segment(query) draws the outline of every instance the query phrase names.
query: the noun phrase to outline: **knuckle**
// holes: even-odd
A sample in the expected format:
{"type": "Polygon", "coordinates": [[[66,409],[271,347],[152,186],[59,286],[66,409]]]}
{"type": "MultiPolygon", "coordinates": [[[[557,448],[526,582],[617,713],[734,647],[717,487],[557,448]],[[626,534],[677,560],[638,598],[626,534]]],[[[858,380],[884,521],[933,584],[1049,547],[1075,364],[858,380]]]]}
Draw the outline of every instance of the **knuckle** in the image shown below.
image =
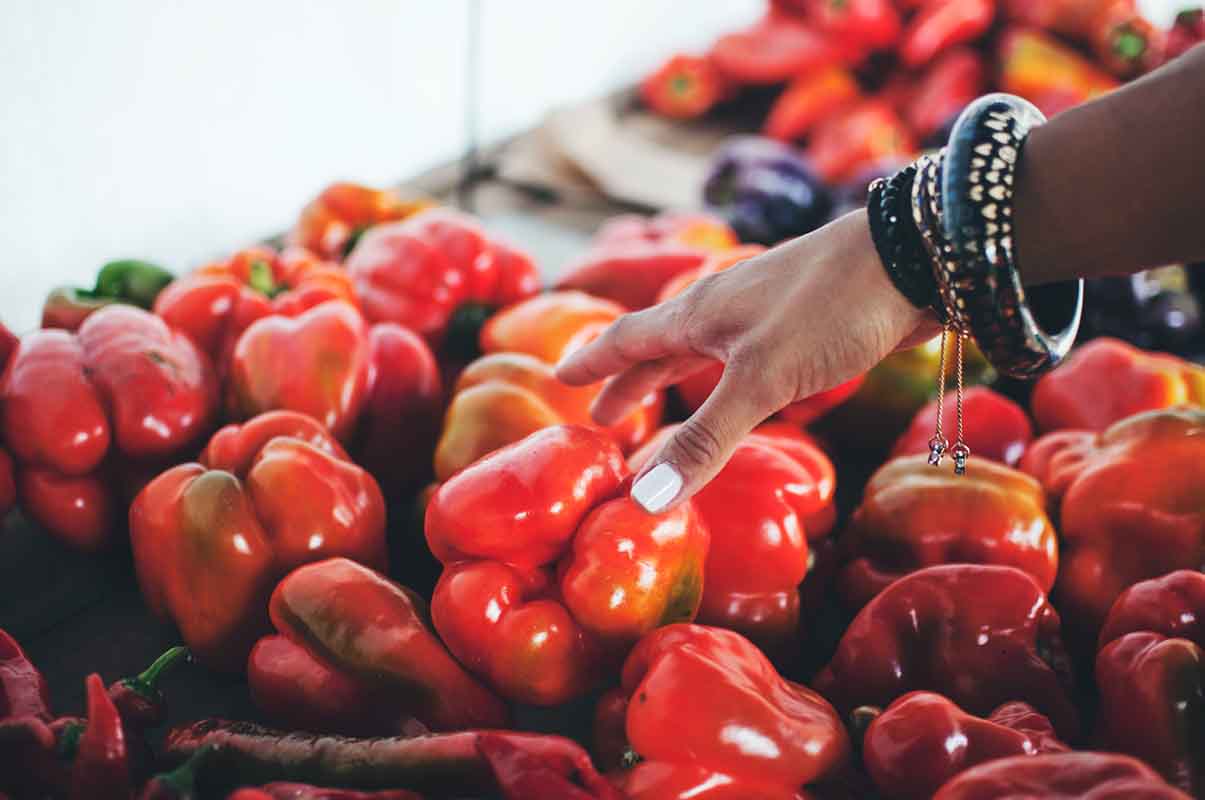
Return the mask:
{"type": "Polygon", "coordinates": [[[719,437],[704,423],[694,418],[690,418],[680,426],[675,436],[674,443],[678,456],[688,464],[697,467],[709,465],[722,455],[723,448],[719,437]]]}

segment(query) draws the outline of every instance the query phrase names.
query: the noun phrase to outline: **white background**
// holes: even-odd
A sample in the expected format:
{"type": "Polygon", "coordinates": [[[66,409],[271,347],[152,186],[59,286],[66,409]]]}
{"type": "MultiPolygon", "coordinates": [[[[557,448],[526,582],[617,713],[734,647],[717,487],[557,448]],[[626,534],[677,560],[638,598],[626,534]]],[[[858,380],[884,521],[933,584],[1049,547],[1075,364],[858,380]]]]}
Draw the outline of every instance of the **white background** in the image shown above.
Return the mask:
{"type": "MultiPolygon", "coordinates": [[[[128,255],[151,258],[179,270],[289,226],[302,203],[334,178],[378,184],[394,182],[462,150],[468,0],[207,0],[201,3],[157,0],[0,0],[0,318],[20,332],[37,324],[43,295],[54,284],[88,280],[103,261],[128,255]]],[[[480,126],[487,141],[535,123],[548,108],[631,82],[673,49],[705,46],[716,34],[757,17],[763,0],[483,0],[480,126]]]]}

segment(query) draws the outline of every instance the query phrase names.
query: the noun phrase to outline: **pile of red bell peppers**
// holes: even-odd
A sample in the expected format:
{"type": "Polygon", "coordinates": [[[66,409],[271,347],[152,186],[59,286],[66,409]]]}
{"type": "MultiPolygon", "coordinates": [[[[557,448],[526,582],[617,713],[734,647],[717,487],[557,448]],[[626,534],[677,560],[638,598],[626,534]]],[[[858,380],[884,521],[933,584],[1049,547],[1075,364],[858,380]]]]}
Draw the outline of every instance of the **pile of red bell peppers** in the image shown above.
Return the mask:
{"type": "MultiPolygon", "coordinates": [[[[1205,367],[1108,338],[1086,342],[1024,398],[1006,396],[973,349],[967,357],[966,438],[973,454],[966,477],[931,468],[923,458],[935,418],[936,341],[891,356],[864,376],[792,405],[745,437],[724,469],[686,505],[654,517],[628,499],[631,477],[717,382],[718,363],[648,397],[616,425],[598,426],[588,412],[600,387],[570,388],[554,380],[553,365],[620,317],[762,253],[707,213],[619,217],[605,225],[558,284],[545,290],[533,260],[467,215],[369,188],[339,183],[308,205],[284,248],[253,246],[176,278],[143,261],[106,264],[94,290],[55,290],[38,329],[19,338],[0,327],[0,512],[15,507],[61,543],[85,551],[128,550],[146,607],[179,631],[193,666],[245,678],[257,719],[167,720],[163,678],[187,653],[175,647],[141,674],[108,686],[91,674],[81,716],[55,714],[43,676],[15,639],[0,631],[0,797],[122,798],[232,797],[236,800],[476,797],[661,800],[1203,796],[1205,784],[1205,367]],[[576,708],[578,741],[514,729],[534,706],[576,708]],[[417,592],[416,559],[439,574],[417,592]]],[[[717,48],[719,62],[774,81],[815,24],[861,32],[863,48],[939,46],[935,6],[902,13],[885,3],[782,3],[766,26],[717,48]]]]}

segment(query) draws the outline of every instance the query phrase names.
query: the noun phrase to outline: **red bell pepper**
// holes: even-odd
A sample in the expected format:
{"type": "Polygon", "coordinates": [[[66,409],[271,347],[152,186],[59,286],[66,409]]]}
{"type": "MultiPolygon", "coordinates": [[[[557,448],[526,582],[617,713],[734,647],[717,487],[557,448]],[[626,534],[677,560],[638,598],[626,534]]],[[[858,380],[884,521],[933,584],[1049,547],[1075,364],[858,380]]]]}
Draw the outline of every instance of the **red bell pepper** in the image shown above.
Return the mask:
{"type": "Polygon", "coordinates": [[[4,439],[19,467],[19,492],[23,509],[51,533],[80,550],[99,550],[109,543],[113,529],[113,510],[124,502],[119,473],[132,473],[179,455],[209,429],[217,404],[217,382],[207,358],[183,335],[171,329],[160,318],[130,305],[113,305],[90,315],[76,335],[62,330],[39,330],[22,340],[0,380],[4,439]]]}
{"type": "Polygon", "coordinates": [[[1100,637],[1100,649],[1096,661],[1096,675],[1101,694],[1097,731],[1099,741],[1108,748],[1138,757],[1155,767],[1170,782],[1190,793],[1199,794],[1205,789],[1205,757],[1198,745],[1198,732],[1205,729],[1205,624],[1205,574],[1194,570],[1176,571],[1161,577],[1134,584],[1119,596],[1109,613],[1100,637]]]}
{"type": "Polygon", "coordinates": [[[476,306],[503,307],[535,294],[540,288],[539,276],[531,259],[516,249],[489,238],[473,218],[447,209],[430,209],[402,222],[376,226],[363,236],[345,263],[355,283],[365,317],[372,322],[396,322],[424,336],[437,351],[445,344],[445,336],[450,327],[456,327],[455,314],[471,313],[476,306]]]}
{"type": "Polygon", "coordinates": [[[996,14],[996,0],[927,0],[909,21],[904,31],[899,53],[901,60],[906,66],[915,68],[930,64],[942,53],[956,46],[972,42],[984,35],[991,26],[996,14]]]}
{"type": "Polygon", "coordinates": [[[1114,423],[1139,412],[1188,404],[1205,406],[1205,368],[1168,354],[1145,351],[1117,339],[1099,337],[1074,350],[1062,365],[1038,381],[1034,388],[1031,401],[1034,416],[1041,431],[1080,429],[1102,431],[1114,423]]]}
{"type": "Polygon", "coordinates": [[[115,303],[126,303],[150,310],[159,292],[174,279],[174,275],[156,264],[134,259],[127,259],[107,263],[100,269],[94,288],[59,287],[50,292],[43,306],[41,324],[42,328],[58,328],[76,332],[87,316],[102,307],[115,303]]]}
{"type": "MultiPolygon", "coordinates": [[[[15,503],[17,494],[16,479],[13,460],[4,446],[2,427],[0,430],[0,520],[1,522],[15,503]]],[[[0,383],[3,379],[5,367],[11,355],[17,348],[19,340],[4,324],[0,322],[0,383]]]]}
{"type": "Polygon", "coordinates": [[[1188,796],[1166,784],[1155,772],[1138,760],[1116,754],[1077,751],[1026,756],[1016,756],[988,761],[961,773],[946,784],[933,796],[933,800],[1015,800],[1019,798],[1041,798],[1045,800],[1122,800],[1189,800],[1188,796]]]}
{"type": "MultiPolygon", "coordinates": [[[[965,423],[964,438],[973,455],[1012,466],[1017,464],[1033,436],[1033,428],[1024,410],[1010,399],[986,387],[976,386],[964,390],[963,401],[965,423]]],[[[892,451],[893,457],[929,452],[929,441],[934,434],[938,407],[935,399],[917,413],[908,429],[896,442],[892,451]]],[[[950,394],[944,398],[942,414],[947,434],[955,423],[957,410],[957,396],[950,394]]]]}
{"type": "Polygon", "coordinates": [[[844,768],[850,757],[850,743],[839,715],[822,697],[807,688],[782,678],[756,646],[734,632],[699,625],[675,624],[646,635],[626,659],[620,692],[629,702],[607,706],[619,719],[600,718],[602,727],[624,728],[631,749],[643,760],[612,775],[629,800],[667,800],[671,798],[757,798],[765,800],[800,800],[803,786],[832,778],[844,768]]]}
{"type": "Polygon", "coordinates": [[[677,119],[687,119],[700,116],[708,112],[722,99],[726,91],[725,79],[708,58],[678,53],[667,60],[641,82],[639,90],[641,99],[652,110],[664,116],[677,119]]]}
{"type": "Polygon", "coordinates": [[[868,50],[884,49],[895,45],[899,40],[902,30],[900,14],[891,0],[803,0],[804,11],[809,22],[815,24],[820,31],[839,40],[854,42],[868,50]]]}
{"type": "MultiPolygon", "coordinates": [[[[304,649],[317,662],[335,674],[326,676],[327,686],[341,678],[343,694],[371,698],[371,707],[344,707],[333,720],[342,722],[357,714],[367,728],[384,722],[396,732],[407,729],[410,715],[434,730],[456,730],[474,727],[505,727],[509,716],[504,704],[463,669],[428,628],[425,605],[413,592],[346,558],[335,558],[300,567],[284,578],[273,592],[269,608],[272,622],[288,641],[304,649]]],[[[255,672],[252,686],[301,696],[320,686],[270,686],[275,678],[261,669],[272,666],[264,649],[272,639],[265,639],[249,665],[255,672]]],[[[332,708],[333,698],[319,704],[332,708]]]]}
{"type": "Polygon", "coordinates": [[[821,177],[829,183],[839,183],[852,177],[861,169],[878,162],[893,158],[911,158],[917,149],[910,130],[887,102],[871,98],[831,116],[814,129],[805,153],[821,177]]]}
{"type": "Polygon", "coordinates": [[[804,138],[817,124],[861,99],[861,91],[856,80],[849,70],[839,65],[833,65],[813,72],[805,73],[792,80],[774,102],[764,123],[762,131],[766,136],[787,142],[804,138]]]}
{"type": "Polygon", "coordinates": [[[383,570],[386,564],[384,500],[374,478],[350,461],[340,446],[316,420],[297,413],[280,411],[262,415],[245,424],[227,426],[214,435],[198,462],[180,465],[159,475],[137,496],[130,510],[130,539],[139,582],[145,600],[155,614],[173,620],[200,661],[217,669],[241,670],[256,639],[267,630],[267,599],[274,585],[288,571],[303,564],[342,554],[383,570]]]}
{"type": "Polygon", "coordinates": [[[1183,10],[1178,13],[1171,28],[1167,33],[1164,57],[1169,60],[1179,56],[1197,44],[1205,40],[1205,9],[1198,7],[1183,10]]]}
{"type": "Polygon", "coordinates": [[[223,376],[228,370],[230,358],[236,342],[244,330],[258,319],[271,315],[295,316],[327,300],[341,300],[354,304],[356,300],[352,281],[346,272],[333,263],[323,262],[307,251],[294,247],[278,252],[269,247],[257,246],[240,250],[225,260],[205,265],[168,285],[155,299],[154,311],[172,326],[187,334],[196,345],[209,355],[223,376]]]}
{"type": "Polygon", "coordinates": [[[329,302],[313,308],[297,317],[269,316],[257,320],[238,338],[231,356],[226,401],[228,412],[237,419],[246,419],[267,411],[282,409],[300,412],[315,418],[343,441],[350,437],[365,401],[371,355],[368,327],[354,307],[344,302],[329,302]]]}
{"type": "Polygon", "coordinates": [[[949,563],[982,563],[1016,567],[1031,575],[1043,592],[1049,592],[1055,581],[1059,557],[1057,532],[1045,512],[1045,498],[1039,483],[1028,475],[992,461],[972,459],[964,476],[933,468],[921,454],[891,460],[873,475],[863,491],[863,498],[841,538],[845,563],[838,580],[843,599],[850,608],[859,608],[901,576],[921,567],[949,563]]]}
{"type": "Polygon", "coordinates": [[[993,565],[956,564],[928,567],[906,575],[885,588],[859,612],[843,636],[831,662],[818,675],[812,685],[844,713],[860,705],[884,706],[912,690],[940,691],[971,714],[986,714],[1006,701],[1023,700],[1048,717],[1062,738],[1074,739],[1078,728],[1078,714],[1068,695],[1070,680],[1069,663],[1061,641],[1059,616],[1033,578],[1017,568],[993,565]]]}
{"type": "Polygon", "coordinates": [[[457,657],[509,699],[548,706],[579,695],[594,685],[605,662],[619,657],[637,638],[658,626],[694,618],[701,599],[708,534],[691,503],[657,517],[643,512],[622,488],[629,474],[618,445],[607,434],[583,426],[548,427],[485,457],[450,478],[436,491],[426,509],[425,532],[432,553],[446,566],[432,599],[432,619],[443,640],[457,657]]]}
{"type": "Polygon", "coordinates": [[[128,800],[131,793],[130,767],[122,720],[99,675],[94,673],[86,679],[88,715],[87,725],[79,739],[72,770],[71,797],[75,800],[128,800]]]}
{"type": "Polygon", "coordinates": [[[863,763],[884,800],[927,800],[947,781],[964,770],[986,761],[1013,756],[1029,756],[1045,753],[1065,752],[1070,749],[1057,738],[1048,719],[1023,702],[1012,702],[1002,705],[985,718],[969,714],[941,694],[920,691],[907,694],[897,699],[871,722],[864,735],[861,748],[863,763]]]}
{"type": "Polygon", "coordinates": [[[997,44],[997,60],[999,67],[998,88],[1003,91],[1019,95],[1031,101],[1046,115],[1050,116],[1112,90],[1119,85],[1115,79],[1072,49],[1040,31],[1015,26],[1006,29],[997,44]]]}
{"type": "Polygon", "coordinates": [[[1094,637],[1113,602],[1126,586],[1179,569],[1198,569],[1205,560],[1205,475],[1200,466],[1205,458],[1205,409],[1186,409],[1149,412],[1130,417],[1097,434],[1085,431],[1062,431],[1035,441],[1020,464],[1022,469],[1040,479],[1060,520],[1061,566],[1056,586],[1064,616],[1080,632],[1094,637]]]}
{"type": "Polygon", "coordinates": [[[957,47],[942,54],[919,78],[908,94],[908,102],[901,112],[917,139],[923,141],[937,133],[972,101],[984,93],[987,86],[987,70],[982,55],[969,47],[957,47]]]}
{"type": "Polygon", "coordinates": [[[1164,36],[1138,10],[1133,0],[1003,0],[1003,14],[1012,22],[1048,30],[1068,37],[1091,48],[1097,59],[1116,75],[1124,78],[1148,71],[1162,63],[1164,52],[1164,36]]]}
{"type": "Polygon", "coordinates": [[[296,225],[289,238],[291,242],[307,249],[326,259],[341,260],[346,257],[364,231],[375,225],[402,220],[434,205],[433,201],[421,198],[404,200],[391,190],[380,190],[348,182],[341,182],[329,185],[302,210],[296,225]]]}
{"type": "Polygon", "coordinates": [[[835,63],[851,63],[860,59],[862,48],[853,42],[837,40],[793,16],[772,11],[750,28],[721,36],[712,46],[709,57],[726,79],[736,84],[773,84],[787,81],[801,75],[835,63]]]}
{"type": "MultiPolygon", "coordinates": [[[[701,623],[731,629],[745,635],[769,654],[779,656],[797,650],[800,619],[800,590],[812,559],[809,543],[829,535],[835,521],[835,471],[827,456],[809,438],[790,426],[778,425],[770,433],[752,432],[738,446],[722,470],[693,498],[699,514],[712,536],[705,567],[702,603],[696,620],[701,623]]],[[[632,470],[639,470],[674,430],[668,426],[629,459],[632,470]]]]}
{"type": "Polygon", "coordinates": [[[652,217],[625,215],[612,218],[603,224],[593,238],[586,252],[567,266],[555,288],[562,290],[579,290],[595,296],[613,301],[629,309],[639,309],[655,304],[662,287],[676,276],[698,267],[714,252],[727,250],[740,244],[735,233],[722,220],[707,214],[666,212],[652,217]]]}

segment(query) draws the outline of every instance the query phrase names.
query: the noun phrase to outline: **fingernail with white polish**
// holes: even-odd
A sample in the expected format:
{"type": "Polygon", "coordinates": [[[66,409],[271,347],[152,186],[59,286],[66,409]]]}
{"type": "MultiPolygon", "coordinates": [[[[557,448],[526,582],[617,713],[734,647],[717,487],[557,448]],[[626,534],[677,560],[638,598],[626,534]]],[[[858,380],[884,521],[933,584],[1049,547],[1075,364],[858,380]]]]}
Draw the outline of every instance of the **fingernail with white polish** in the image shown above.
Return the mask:
{"type": "Polygon", "coordinates": [[[660,463],[643,476],[632,486],[631,497],[650,513],[658,513],[671,503],[681,490],[683,483],[682,477],[670,463],[660,463]]]}

